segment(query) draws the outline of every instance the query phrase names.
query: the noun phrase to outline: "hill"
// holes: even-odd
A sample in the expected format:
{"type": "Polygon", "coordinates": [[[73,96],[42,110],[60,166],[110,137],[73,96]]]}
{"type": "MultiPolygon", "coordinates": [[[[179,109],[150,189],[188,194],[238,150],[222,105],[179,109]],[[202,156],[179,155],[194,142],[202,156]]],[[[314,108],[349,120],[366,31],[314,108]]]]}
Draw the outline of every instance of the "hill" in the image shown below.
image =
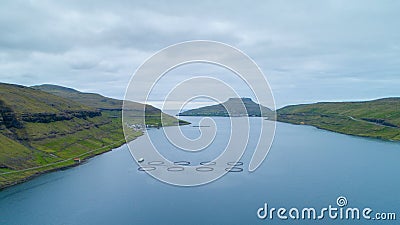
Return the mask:
{"type": "Polygon", "coordinates": [[[264,117],[274,117],[274,112],[268,108],[264,106],[260,105],[256,103],[250,98],[229,98],[226,102],[219,104],[203,107],[186,111],[178,114],[180,116],[217,116],[226,117],[233,116],[241,116],[264,117]],[[228,111],[232,113],[229,115],[228,111]]]}
{"type": "MultiPolygon", "coordinates": [[[[124,100],[120,100],[107,97],[101,95],[96,93],[86,93],[70,88],[56,85],[47,84],[32,86],[32,88],[46,92],[63,98],[83,104],[83,105],[95,108],[102,112],[109,111],[122,111],[123,101],[124,100]]],[[[189,124],[185,121],[177,120],[176,118],[169,115],[161,112],[161,110],[150,105],[144,105],[139,103],[133,102],[125,101],[125,110],[133,113],[127,113],[130,117],[131,120],[126,122],[133,123],[140,123],[142,119],[143,115],[143,109],[145,109],[146,123],[151,126],[162,126],[160,120],[161,114],[163,117],[163,125],[166,126],[182,124],[189,124]]]]}
{"type": "MultiPolygon", "coordinates": [[[[57,86],[58,90],[57,95],[33,88],[17,85],[0,83],[0,189],[23,181],[42,173],[65,167],[77,165],[74,158],[85,159],[112,149],[125,143],[122,127],[121,106],[115,107],[115,103],[121,104],[121,100],[110,99],[97,94],[87,94],[71,89],[57,86]],[[76,98],[78,96],[92,96],[87,99],[83,98],[76,98]],[[62,97],[66,92],[70,93],[69,97],[62,97]]],[[[146,124],[151,126],[176,125],[183,123],[175,118],[162,113],[158,108],[133,102],[129,104],[133,119],[125,121],[130,124],[142,123],[143,116],[142,109],[146,107],[146,124]],[[165,117],[162,125],[160,118],[161,114],[165,117]]],[[[142,130],[134,129],[127,129],[130,134],[130,140],[142,134],[142,130]]]]}
{"type": "Polygon", "coordinates": [[[56,85],[48,84],[41,85],[32,86],[33,90],[34,89],[40,90],[57,96],[75,101],[84,105],[88,106],[102,110],[121,110],[123,101],[111,98],[105,97],[99,94],[95,93],[85,93],[78,91],[74,89],[56,85]]]}
{"type": "Polygon", "coordinates": [[[283,122],[311,125],[319,128],[341,133],[359,136],[400,141],[400,98],[385,98],[370,101],[350,102],[325,102],[310,104],[294,105],[281,108],[277,112],[277,120],[283,122]]]}

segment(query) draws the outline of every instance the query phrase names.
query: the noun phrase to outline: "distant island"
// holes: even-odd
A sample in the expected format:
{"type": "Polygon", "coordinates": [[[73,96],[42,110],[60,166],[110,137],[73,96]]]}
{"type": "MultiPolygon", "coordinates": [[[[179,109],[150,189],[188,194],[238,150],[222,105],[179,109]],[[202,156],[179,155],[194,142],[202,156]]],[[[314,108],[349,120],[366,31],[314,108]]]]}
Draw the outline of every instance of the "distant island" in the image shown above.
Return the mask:
{"type": "Polygon", "coordinates": [[[231,117],[240,117],[244,116],[255,117],[267,117],[274,118],[275,113],[270,109],[266,107],[256,103],[250,98],[230,98],[223,103],[204,107],[199,108],[186,111],[178,114],[178,116],[208,116],[231,117]]]}
{"type": "MultiPolygon", "coordinates": [[[[73,89],[54,85],[43,85],[28,87],[19,85],[0,83],[0,189],[21,182],[45,172],[76,165],[86,159],[110,150],[125,143],[121,114],[123,101],[106,97],[93,93],[83,93],[73,89]]],[[[139,112],[146,110],[146,124],[152,126],[168,126],[172,125],[189,124],[163,113],[153,106],[132,102],[127,106],[132,108],[132,115],[138,114],[127,126],[130,133],[129,139],[133,139],[142,134],[143,124],[143,116],[139,112]],[[161,124],[161,115],[163,115],[163,124],[161,124]]]]}

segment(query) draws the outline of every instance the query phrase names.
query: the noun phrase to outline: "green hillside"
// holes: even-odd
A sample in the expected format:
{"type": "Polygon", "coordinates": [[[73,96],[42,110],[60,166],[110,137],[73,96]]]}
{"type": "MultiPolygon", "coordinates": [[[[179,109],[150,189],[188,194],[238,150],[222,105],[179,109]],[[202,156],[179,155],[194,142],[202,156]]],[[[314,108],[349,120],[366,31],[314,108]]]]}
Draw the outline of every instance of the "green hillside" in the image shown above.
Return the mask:
{"type": "MultiPolygon", "coordinates": [[[[88,106],[98,109],[102,112],[107,111],[122,111],[123,100],[120,100],[106,97],[96,93],[86,93],[78,91],[74,89],[56,85],[48,84],[32,86],[32,88],[46,92],[57,96],[77,102],[82,104],[88,106]]],[[[179,122],[176,118],[169,115],[161,112],[161,110],[154,107],[150,105],[144,105],[139,103],[133,102],[125,101],[126,117],[130,120],[124,122],[133,123],[141,123],[145,113],[146,120],[146,124],[153,126],[168,126],[182,124],[188,124],[187,122],[179,120],[179,122]],[[163,125],[160,120],[161,114],[163,119],[163,125]]]]}
{"type": "MultiPolygon", "coordinates": [[[[62,91],[56,95],[33,88],[16,85],[0,83],[0,189],[13,184],[18,183],[42,173],[64,167],[77,165],[73,158],[85,159],[112,149],[125,143],[122,127],[121,108],[112,108],[113,102],[120,104],[120,100],[109,99],[97,94],[91,94],[87,96],[97,96],[89,99],[80,98],[78,103],[71,94],[69,98],[62,97],[62,91]]],[[[143,117],[142,109],[146,107],[146,123],[151,126],[176,125],[185,123],[163,113],[159,109],[137,103],[128,104],[130,106],[132,118],[126,122],[130,124],[142,123],[143,117]],[[162,125],[160,118],[162,114],[165,118],[162,125]]],[[[142,130],[127,129],[131,140],[142,134],[142,130]]],[[[60,90],[70,90],[75,95],[86,96],[85,94],[71,89],[60,87],[60,90]]]]}
{"type": "Polygon", "coordinates": [[[94,109],[89,107],[67,99],[52,95],[46,92],[38,91],[28,87],[17,85],[0,83],[0,92],[1,100],[2,107],[8,106],[12,107],[13,112],[18,114],[25,113],[58,113],[66,111],[77,111],[88,110],[95,111],[94,109]]]}
{"type": "Polygon", "coordinates": [[[56,85],[46,84],[41,85],[32,86],[32,88],[53,94],[54,95],[75,101],[84,105],[99,109],[118,110],[122,109],[122,100],[119,100],[102,96],[102,95],[94,93],[86,93],[80,92],[74,89],[56,85]]]}
{"type": "Polygon", "coordinates": [[[219,104],[203,107],[186,111],[179,114],[181,116],[220,116],[224,117],[235,116],[244,116],[265,117],[269,117],[274,118],[274,112],[268,108],[264,106],[260,105],[256,103],[250,98],[229,98],[226,102],[219,104]],[[232,113],[230,116],[228,112],[232,113]]]}
{"type": "Polygon", "coordinates": [[[341,133],[367,137],[378,138],[388,140],[400,141],[400,98],[385,98],[376,100],[359,102],[326,102],[311,104],[295,105],[282,108],[277,111],[277,119],[282,122],[311,125],[319,128],[341,133]]]}

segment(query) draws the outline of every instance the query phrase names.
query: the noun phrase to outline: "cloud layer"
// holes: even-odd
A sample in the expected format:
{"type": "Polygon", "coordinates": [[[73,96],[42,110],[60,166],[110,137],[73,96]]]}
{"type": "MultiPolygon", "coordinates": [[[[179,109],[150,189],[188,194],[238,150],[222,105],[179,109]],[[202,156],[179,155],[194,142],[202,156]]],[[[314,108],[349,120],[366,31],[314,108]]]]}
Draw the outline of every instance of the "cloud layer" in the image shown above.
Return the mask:
{"type": "Polygon", "coordinates": [[[28,85],[47,83],[65,85],[85,91],[98,92],[108,96],[122,98],[128,81],[135,70],[141,63],[158,50],[178,42],[196,39],[204,39],[221,41],[241,49],[257,62],[266,75],[274,92],[278,106],[294,103],[333,100],[365,99],[400,95],[400,29],[400,3],[396,1],[255,1],[248,3],[234,3],[230,1],[199,1],[195,3],[175,1],[146,2],[120,1],[116,3],[111,1],[3,1],[0,10],[0,81],[28,85]]]}

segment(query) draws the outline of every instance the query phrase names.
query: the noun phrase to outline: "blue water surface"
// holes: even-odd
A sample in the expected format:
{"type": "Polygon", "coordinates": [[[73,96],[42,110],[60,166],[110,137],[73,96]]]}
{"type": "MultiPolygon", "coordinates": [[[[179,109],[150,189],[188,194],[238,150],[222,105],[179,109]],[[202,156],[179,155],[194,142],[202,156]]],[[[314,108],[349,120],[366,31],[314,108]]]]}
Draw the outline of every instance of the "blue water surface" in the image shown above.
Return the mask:
{"type": "MultiPolygon", "coordinates": [[[[400,217],[400,179],[398,179],[400,170],[400,144],[339,134],[310,127],[278,123],[274,142],[269,154],[259,169],[251,173],[246,170],[257,140],[250,140],[248,148],[242,160],[244,172],[238,173],[230,173],[214,182],[196,187],[178,187],[160,182],[143,172],[137,170],[138,166],[133,160],[126,145],[92,159],[80,166],[43,175],[25,183],[0,191],[0,224],[5,225],[21,224],[38,225],[67,225],[82,224],[86,225],[117,224],[160,224],[183,225],[220,224],[218,225],[254,224],[397,224],[399,220],[393,221],[329,219],[315,220],[281,220],[277,218],[262,220],[257,217],[257,209],[268,203],[269,207],[301,208],[308,207],[322,208],[330,205],[336,206],[336,199],[340,196],[346,197],[348,201],[347,207],[371,208],[376,212],[396,212],[400,217]]],[[[229,139],[229,118],[214,118],[218,126],[217,139],[212,145],[212,150],[200,157],[216,156],[229,139]]],[[[152,129],[147,131],[163,150],[163,154],[175,157],[185,153],[178,153],[163,137],[161,129],[152,129]]],[[[183,129],[185,134],[194,137],[199,133],[198,128],[186,125],[183,129]]],[[[201,119],[196,117],[185,117],[195,125],[201,119]]],[[[261,122],[262,118],[251,118],[251,123],[261,122]]],[[[195,161],[195,157],[189,159],[195,161]]]]}

